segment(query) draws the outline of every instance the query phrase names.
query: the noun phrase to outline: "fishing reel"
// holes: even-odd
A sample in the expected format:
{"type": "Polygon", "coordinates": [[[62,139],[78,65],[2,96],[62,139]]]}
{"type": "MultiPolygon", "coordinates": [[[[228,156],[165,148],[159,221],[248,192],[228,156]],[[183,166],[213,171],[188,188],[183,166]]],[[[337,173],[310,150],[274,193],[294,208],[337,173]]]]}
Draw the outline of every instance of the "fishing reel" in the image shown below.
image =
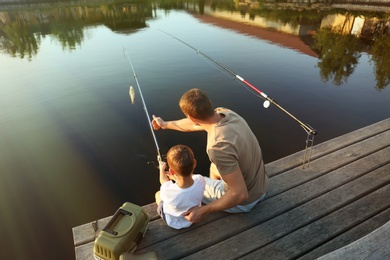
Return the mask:
{"type": "Polygon", "coordinates": [[[167,160],[167,156],[165,155],[161,155],[163,156],[158,155],[157,158],[157,164],[155,161],[151,161],[147,162],[148,165],[152,165],[156,168],[159,169],[159,163],[162,162],[166,162],[167,160]]]}
{"type": "MultiPolygon", "coordinates": [[[[150,161],[146,164],[151,165],[152,165],[157,169],[159,170],[160,169],[159,165],[161,164],[159,163],[164,163],[165,161],[166,165],[165,171],[168,172],[169,172],[169,167],[167,163],[166,164],[167,160],[167,156],[166,155],[162,155],[161,158],[158,154],[157,159],[157,163],[158,161],[157,166],[155,161],[150,161]]],[[[174,183],[176,182],[175,179],[171,178],[172,177],[168,174],[166,174],[169,179],[174,183]]]]}

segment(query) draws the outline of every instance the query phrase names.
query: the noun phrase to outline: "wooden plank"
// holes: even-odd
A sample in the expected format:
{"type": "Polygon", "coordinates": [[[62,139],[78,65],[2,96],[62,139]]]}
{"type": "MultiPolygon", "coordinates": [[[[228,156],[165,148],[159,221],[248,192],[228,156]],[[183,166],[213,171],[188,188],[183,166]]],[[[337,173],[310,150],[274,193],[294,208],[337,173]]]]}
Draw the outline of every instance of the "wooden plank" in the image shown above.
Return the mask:
{"type": "MultiPolygon", "coordinates": [[[[193,253],[200,251],[209,246],[225,240],[235,235],[284,213],[303,203],[308,201],[330,190],[332,185],[338,187],[338,182],[333,183],[329,182],[322,183],[321,180],[314,184],[308,183],[297,188],[274,197],[263,202],[252,210],[250,214],[232,214],[206,225],[187,233],[181,234],[181,236],[169,238],[154,246],[140,250],[141,253],[146,252],[151,250],[155,250],[161,258],[180,258],[193,253]],[[175,245],[175,250],[172,252],[165,250],[167,248],[175,245]],[[317,189],[312,189],[312,192],[308,192],[308,187],[316,185],[317,189]],[[234,222],[234,229],[225,228],[230,226],[234,222]],[[188,241],[184,244],[179,242],[181,241],[188,241]]],[[[364,166],[371,167],[376,167],[374,162],[371,166],[367,161],[360,165],[361,167],[360,173],[369,170],[364,166]]],[[[353,164],[350,173],[355,174],[360,170],[353,164]]],[[[382,159],[388,161],[388,155],[390,148],[383,154],[382,159]]],[[[382,183],[380,179],[373,180],[382,183]]]]}
{"type": "Polygon", "coordinates": [[[241,258],[242,259],[258,259],[260,254],[265,259],[282,259],[299,257],[301,254],[311,250],[325,241],[329,240],[345,231],[346,230],[362,222],[362,219],[367,219],[389,207],[390,197],[390,185],[387,185],[376,191],[371,193],[355,202],[319,220],[273,242],[241,258]]]}
{"type": "Polygon", "coordinates": [[[271,197],[292,188],[300,185],[315,178],[327,173],[328,172],[348,164],[366,156],[387,146],[390,139],[390,130],[389,130],[363,141],[344,148],[327,155],[326,157],[322,157],[312,162],[310,168],[300,169],[302,168],[296,168],[273,177],[270,183],[267,197],[271,197]]]}
{"type": "Polygon", "coordinates": [[[390,251],[389,247],[390,235],[390,221],[389,221],[381,227],[371,233],[352,243],[346,246],[326,255],[319,258],[319,260],[332,260],[341,259],[348,260],[371,259],[390,259],[390,251]]]}
{"type": "MultiPolygon", "coordinates": [[[[321,193],[325,193],[334,186],[321,185],[321,181],[317,183],[308,183],[302,186],[303,192],[299,193],[300,189],[297,191],[294,189],[282,194],[276,198],[276,202],[267,200],[261,204],[262,209],[255,208],[250,215],[260,215],[258,222],[275,217],[296,206],[297,204],[306,202],[321,193]],[[314,195],[308,191],[311,187],[316,187],[314,195]],[[269,214],[263,214],[264,210],[269,214]]],[[[193,244],[204,247],[208,244],[213,244],[228,238],[235,233],[226,234],[225,226],[229,226],[229,222],[237,221],[236,230],[239,228],[243,230],[247,229],[249,225],[256,225],[248,220],[242,221],[243,217],[239,216],[235,219],[215,223],[211,226],[205,225],[190,235],[197,237],[203,237],[202,234],[205,229],[212,233],[218,233],[211,239],[199,242],[195,240],[193,244]]],[[[174,244],[179,244],[182,239],[188,239],[186,235],[178,236],[183,232],[187,232],[190,230],[180,231],[168,228],[160,219],[152,222],[147,234],[141,243],[139,248],[141,249],[157,242],[169,239],[176,239],[170,246],[174,244]]],[[[388,162],[390,150],[387,148],[362,160],[360,164],[352,164],[349,166],[353,175],[349,178],[356,178],[356,174],[361,174],[374,168],[381,164],[388,162]]],[[[94,243],[76,249],[79,251],[87,251],[91,252],[94,243]]],[[[188,252],[200,250],[204,248],[193,248],[183,247],[183,253],[189,248],[188,252]]],[[[340,185],[341,181],[339,178],[333,185],[340,185]]],[[[161,244],[161,250],[164,250],[166,241],[161,244]]],[[[348,175],[344,174],[344,182],[348,181],[348,175]]],[[[140,250],[141,253],[151,249],[140,250]]],[[[198,227],[194,225],[191,230],[198,227]]],[[[175,251],[179,252],[177,245],[175,251]]],[[[345,168],[341,171],[347,171],[345,168]]],[[[299,175],[295,177],[304,177],[299,175]]],[[[155,246],[160,248],[160,245],[155,246]]]]}
{"type": "Polygon", "coordinates": [[[105,227],[111,218],[111,216],[96,221],[85,224],[73,228],[72,231],[73,231],[74,245],[77,246],[93,241],[97,236],[100,231],[105,227]],[[94,222],[96,223],[95,225],[97,226],[98,230],[94,231],[96,230],[92,227],[94,222]]]}
{"type": "MultiPolygon", "coordinates": [[[[107,224],[112,217],[113,216],[108,216],[108,217],[75,227],[72,229],[74,241],[74,245],[77,246],[85,244],[95,240],[99,233],[107,224]],[[94,225],[98,228],[95,232],[94,225]]],[[[160,218],[157,213],[157,207],[155,203],[153,203],[143,206],[152,221],[156,219],[160,218]]]]}
{"type": "MultiPolygon", "coordinates": [[[[328,154],[344,148],[351,145],[386,131],[390,130],[390,118],[386,119],[376,123],[343,135],[322,143],[315,145],[313,148],[312,160],[319,158],[328,154]]],[[[267,164],[266,169],[270,176],[276,175],[287,170],[297,167],[301,167],[304,151],[301,151],[267,164]]]]}
{"type": "Polygon", "coordinates": [[[390,168],[389,164],[374,171],[366,174],[359,178],[355,178],[355,166],[363,166],[364,160],[358,165],[332,173],[317,179],[298,188],[294,192],[290,191],[286,199],[295,193],[293,198],[299,197],[303,198],[307,196],[305,193],[316,193],[312,187],[318,187],[319,184],[326,185],[333,187],[338,185],[337,180],[337,175],[350,175],[351,181],[316,198],[289,211],[281,215],[234,236],[195,253],[184,259],[218,258],[218,255],[224,259],[234,259],[249,253],[258,248],[289,234],[290,233],[327,215],[350,203],[356,199],[363,196],[370,191],[382,187],[384,181],[390,182],[390,177],[388,174],[390,168]],[[255,245],[252,241],[256,241],[255,245]]]}
{"type": "MultiPolygon", "coordinates": [[[[362,223],[354,227],[338,236],[326,243],[318,247],[298,259],[303,260],[308,260],[317,259],[317,258],[334,251],[340,248],[340,246],[347,245],[363,237],[384,225],[389,221],[390,211],[390,207],[384,211],[376,215],[362,223]]],[[[390,238],[387,239],[390,240],[390,238]]]]}
{"type": "MultiPolygon", "coordinates": [[[[191,232],[191,230],[199,228],[208,223],[214,222],[222,217],[229,215],[228,213],[221,212],[217,212],[217,213],[206,216],[204,220],[200,223],[194,224],[190,227],[185,229],[176,230],[171,228],[167,226],[165,222],[161,220],[161,218],[155,220],[149,223],[147,232],[145,236],[138,247],[136,253],[141,251],[141,249],[147,247],[152,246],[167,239],[174,237],[178,237],[180,241],[181,234],[191,232]]],[[[92,253],[93,249],[94,241],[90,241],[90,242],[79,245],[75,248],[76,255],[83,255],[80,259],[87,260],[94,260],[92,253]]]]}
{"type": "MultiPolygon", "coordinates": [[[[188,229],[180,230],[175,230],[168,227],[161,220],[156,213],[156,207],[155,202],[145,206],[152,216],[148,231],[141,243],[137,254],[157,249],[167,251],[166,248],[175,248],[175,252],[179,248],[178,252],[167,254],[179,256],[184,256],[191,252],[195,252],[222,241],[235,233],[226,228],[233,224],[238,233],[249,229],[255,226],[280,215],[293,208],[309,201],[322,194],[336,188],[335,183],[326,185],[316,184],[316,192],[308,191],[308,185],[317,179],[321,179],[323,175],[328,175],[331,169],[336,169],[345,165],[344,169],[357,169],[355,176],[346,177],[343,181],[348,183],[348,178],[357,178],[363,174],[363,167],[367,172],[370,167],[377,167],[384,163],[383,156],[390,158],[389,150],[383,148],[388,145],[390,124],[390,118],[351,133],[315,146],[313,160],[309,168],[300,169],[303,152],[298,153],[266,165],[267,170],[271,178],[268,198],[248,214],[230,214],[222,213],[210,214],[199,224],[194,225],[188,229]],[[356,165],[355,161],[360,163],[359,159],[383,149],[379,161],[373,156],[362,167],[356,165]],[[307,191],[297,189],[299,185],[307,191]]],[[[78,260],[94,259],[92,255],[93,242],[96,234],[92,227],[92,222],[73,229],[78,260]]],[[[109,221],[104,219],[99,224],[99,229],[105,226],[104,221],[109,221]]]]}

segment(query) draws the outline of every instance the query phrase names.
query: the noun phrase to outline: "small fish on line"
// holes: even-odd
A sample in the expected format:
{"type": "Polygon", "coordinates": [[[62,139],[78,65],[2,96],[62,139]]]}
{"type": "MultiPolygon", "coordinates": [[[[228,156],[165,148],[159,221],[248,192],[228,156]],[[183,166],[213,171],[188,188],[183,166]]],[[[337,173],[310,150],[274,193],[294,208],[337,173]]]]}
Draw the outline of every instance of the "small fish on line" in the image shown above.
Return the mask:
{"type": "Polygon", "coordinates": [[[130,86],[129,93],[132,104],[136,103],[135,102],[135,92],[133,86],[130,86]]]}

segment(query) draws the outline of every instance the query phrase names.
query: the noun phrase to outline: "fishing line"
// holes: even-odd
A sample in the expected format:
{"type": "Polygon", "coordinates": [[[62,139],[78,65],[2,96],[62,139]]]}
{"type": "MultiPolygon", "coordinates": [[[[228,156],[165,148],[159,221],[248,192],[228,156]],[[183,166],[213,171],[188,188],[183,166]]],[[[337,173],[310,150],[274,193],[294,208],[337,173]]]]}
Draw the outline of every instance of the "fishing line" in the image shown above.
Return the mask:
{"type": "Polygon", "coordinates": [[[123,52],[125,57],[128,61],[132,69],[134,80],[135,78],[136,84],[142,101],[144,112],[145,110],[146,117],[148,121],[149,127],[154,141],[157,151],[157,160],[159,163],[159,165],[162,161],[162,158],[160,150],[152,125],[150,118],[142,92],[133,64],[131,59],[126,49],[123,46],[123,52]]]}
{"type": "Polygon", "coordinates": [[[281,106],[273,99],[250,83],[232,70],[227,67],[223,64],[197,49],[191,45],[176,37],[160,29],[157,28],[155,29],[171,37],[181,43],[185,45],[196,52],[196,54],[200,54],[204,59],[216,65],[220,68],[226,73],[232,76],[233,79],[237,80],[245,86],[251,90],[257,93],[259,97],[263,98],[265,100],[263,104],[264,107],[267,108],[272,104],[281,110],[299,124],[304,130],[307,134],[306,144],[303,163],[303,169],[307,163],[309,165],[312,152],[312,148],[314,143],[314,135],[318,134],[314,128],[307,124],[305,124],[285,109],[281,106]]]}
{"type": "Polygon", "coordinates": [[[231,74],[226,72],[226,71],[222,69],[214,63],[212,62],[208,59],[202,56],[201,57],[202,59],[213,67],[217,70],[219,71],[228,77],[233,80],[235,80],[235,76],[231,75],[231,74]]]}

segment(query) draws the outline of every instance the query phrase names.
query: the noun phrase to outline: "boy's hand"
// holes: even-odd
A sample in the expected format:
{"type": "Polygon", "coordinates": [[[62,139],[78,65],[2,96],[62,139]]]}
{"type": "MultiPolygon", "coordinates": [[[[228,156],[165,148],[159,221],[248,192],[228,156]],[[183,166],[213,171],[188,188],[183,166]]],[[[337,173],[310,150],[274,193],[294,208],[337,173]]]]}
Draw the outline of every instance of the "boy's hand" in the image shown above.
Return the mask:
{"type": "Polygon", "coordinates": [[[166,182],[170,180],[169,173],[170,172],[164,170],[167,168],[167,163],[165,162],[160,162],[159,166],[160,170],[160,182],[162,185],[165,181],[166,182]]]}
{"type": "Polygon", "coordinates": [[[172,177],[169,171],[166,171],[167,165],[165,162],[161,161],[159,164],[160,179],[160,183],[162,183],[170,180],[173,179],[173,175],[172,177]]]}
{"type": "Polygon", "coordinates": [[[159,164],[159,167],[160,173],[164,173],[165,175],[165,171],[167,164],[165,162],[161,161],[159,164]]]}

